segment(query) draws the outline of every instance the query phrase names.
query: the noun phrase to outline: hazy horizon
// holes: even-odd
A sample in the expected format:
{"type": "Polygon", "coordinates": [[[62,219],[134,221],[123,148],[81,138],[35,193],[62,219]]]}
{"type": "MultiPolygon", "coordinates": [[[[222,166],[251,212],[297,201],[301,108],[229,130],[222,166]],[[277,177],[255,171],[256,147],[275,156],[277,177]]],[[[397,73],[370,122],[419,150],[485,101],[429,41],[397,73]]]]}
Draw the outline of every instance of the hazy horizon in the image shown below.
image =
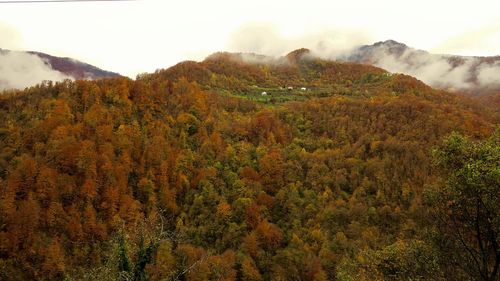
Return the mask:
{"type": "Polygon", "coordinates": [[[230,1],[187,1],[171,4],[166,1],[147,0],[111,2],[0,4],[0,48],[16,50],[28,50],[44,52],[52,55],[74,58],[131,77],[141,73],[167,67],[184,60],[200,60],[213,52],[225,51],[251,52],[277,56],[301,47],[311,48],[318,44],[330,46],[334,52],[345,50],[354,46],[392,39],[412,47],[435,53],[482,56],[500,55],[500,19],[496,16],[500,3],[493,1],[481,0],[472,5],[448,1],[417,1],[402,4],[396,0],[373,1],[310,1],[306,4],[301,2],[277,1],[270,3],[261,0],[250,3],[230,1]]]}

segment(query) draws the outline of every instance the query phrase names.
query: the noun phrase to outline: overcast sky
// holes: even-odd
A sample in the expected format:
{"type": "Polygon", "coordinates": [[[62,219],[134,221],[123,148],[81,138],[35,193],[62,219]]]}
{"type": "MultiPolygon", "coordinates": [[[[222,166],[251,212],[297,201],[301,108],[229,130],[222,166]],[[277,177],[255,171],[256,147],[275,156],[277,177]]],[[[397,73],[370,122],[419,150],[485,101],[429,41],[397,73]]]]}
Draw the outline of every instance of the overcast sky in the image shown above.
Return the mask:
{"type": "Polygon", "coordinates": [[[413,47],[439,53],[466,55],[500,55],[500,0],[455,1],[435,0],[404,1],[400,0],[335,0],[281,1],[259,0],[246,1],[228,0],[184,0],[178,1],[156,0],[139,0],[124,2],[47,3],[23,4],[0,4],[0,48],[40,51],[59,56],[69,56],[109,70],[133,77],[137,74],[167,67],[186,59],[198,60],[215,51],[250,51],[273,55],[281,55],[300,47],[311,47],[321,41],[341,50],[356,44],[368,44],[387,39],[394,39],[413,47]]]}

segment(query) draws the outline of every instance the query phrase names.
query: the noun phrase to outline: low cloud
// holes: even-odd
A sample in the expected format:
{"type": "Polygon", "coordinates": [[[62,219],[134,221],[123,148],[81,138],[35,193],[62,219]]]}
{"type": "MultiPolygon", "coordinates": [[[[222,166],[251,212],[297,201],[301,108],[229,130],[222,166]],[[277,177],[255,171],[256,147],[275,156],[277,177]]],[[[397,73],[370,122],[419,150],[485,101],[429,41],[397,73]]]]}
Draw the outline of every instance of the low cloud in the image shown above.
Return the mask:
{"type": "Polygon", "coordinates": [[[359,49],[355,52],[350,54],[346,59],[350,60],[370,63],[394,73],[403,73],[413,76],[434,87],[450,89],[451,90],[468,90],[478,88],[487,88],[495,85],[499,85],[500,71],[500,61],[493,63],[489,63],[482,59],[477,57],[460,57],[456,56],[431,54],[427,52],[407,47],[391,40],[381,44],[377,44],[370,48],[368,52],[363,53],[363,48],[359,49]]]}
{"type": "MultiPolygon", "coordinates": [[[[251,24],[243,27],[232,35],[227,45],[228,52],[247,52],[277,57],[285,55],[289,52],[301,48],[307,48],[311,50],[312,55],[325,59],[336,60],[345,60],[372,64],[394,73],[403,73],[413,76],[434,87],[443,88],[451,90],[467,90],[500,86],[500,57],[496,63],[475,57],[463,57],[433,54],[423,51],[414,49],[394,41],[387,41],[381,44],[366,47],[362,45],[374,41],[366,33],[360,30],[333,29],[316,31],[302,36],[286,36],[275,26],[271,24],[251,24]]],[[[250,57],[250,61],[256,57],[250,57]]]]}
{"type": "MultiPolygon", "coordinates": [[[[54,70],[39,57],[35,55],[23,52],[15,51],[9,51],[0,49],[0,91],[11,89],[20,89],[31,86],[46,80],[60,81],[69,78],[69,77],[59,72],[54,70]]],[[[22,45],[22,36],[15,28],[5,23],[0,22],[0,38],[2,38],[0,48],[17,49],[22,45]]]]}
{"type": "Polygon", "coordinates": [[[59,81],[70,78],[62,73],[54,70],[38,56],[28,53],[13,51],[0,51],[0,90],[15,89],[20,89],[34,85],[46,80],[59,81]]]}
{"type": "Polygon", "coordinates": [[[500,86],[500,61],[491,64],[487,63],[484,63],[479,66],[477,70],[478,72],[477,79],[480,84],[485,86],[486,87],[500,86]]]}
{"type": "Polygon", "coordinates": [[[244,26],[232,34],[227,43],[227,50],[233,52],[247,52],[260,54],[277,57],[285,55],[289,52],[301,48],[308,48],[315,54],[324,57],[336,57],[342,55],[363,43],[371,41],[371,38],[364,32],[360,30],[348,29],[325,29],[317,31],[313,31],[305,35],[293,36],[285,36],[274,24],[268,24],[263,23],[259,24],[252,24],[244,26]]]}
{"type": "Polygon", "coordinates": [[[461,61],[459,65],[454,66],[452,62],[448,57],[437,55],[433,55],[426,52],[417,50],[410,48],[405,48],[402,53],[395,52],[391,44],[374,47],[369,55],[368,61],[373,64],[394,73],[403,73],[413,76],[434,87],[463,89],[467,89],[474,86],[471,75],[474,73],[470,71],[474,68],[471,68],[478,63],[472,58],[467,58],[461,61]]]}

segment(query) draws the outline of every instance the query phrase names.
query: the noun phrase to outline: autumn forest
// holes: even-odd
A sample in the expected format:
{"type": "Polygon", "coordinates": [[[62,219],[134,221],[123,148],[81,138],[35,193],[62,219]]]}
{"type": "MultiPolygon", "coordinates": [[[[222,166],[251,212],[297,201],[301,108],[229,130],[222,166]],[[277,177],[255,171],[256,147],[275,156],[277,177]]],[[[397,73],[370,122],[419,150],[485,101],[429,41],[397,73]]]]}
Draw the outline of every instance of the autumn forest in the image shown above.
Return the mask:
{"type": "Polygon", "coordinates": [[[499,280],[500,190],[500,116],[498,95],[476,98],[431,88],[415,78],[367,65],[320,60],[303,48],[277,60],[253,54],[217,53],[200,62],[188,61],[132,79],[124,77],[43,83],[26,89],[5,91],[0,96],[0,280],[315,280],[499,280]]]}

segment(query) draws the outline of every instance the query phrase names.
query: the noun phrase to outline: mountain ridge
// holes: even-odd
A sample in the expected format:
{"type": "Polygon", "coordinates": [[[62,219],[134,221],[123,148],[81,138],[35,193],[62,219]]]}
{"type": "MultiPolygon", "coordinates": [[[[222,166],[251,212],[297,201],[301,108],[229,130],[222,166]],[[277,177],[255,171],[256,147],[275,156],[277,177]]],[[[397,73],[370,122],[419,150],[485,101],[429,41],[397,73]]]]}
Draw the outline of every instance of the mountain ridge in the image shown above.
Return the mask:
{"type": "Polygon", "coordinates": [[[70,57],[63,57],[53,56],[45,53],[34,51],[27,51],[27,53],[33,54],[43,59],[46,59],[52,68],[65,74],[71,76],[76,79],[95,79],[121,76],[119,73],[106,70],[104,70],[98,67],[75,59],[70,57]]]}
{"type": "Polygon", "coordinates": [[[0,90],[19,89],[32,86],[45,80],[57,81],[61,81],[65,79],[97,79],[111,77],[119,77],[121,74],[101,69],[95,66],[77,60],[72,58],[53,56],[45,53],[32,51],[15,51],[4,49],[0,49],[0,90]]]}
{"type": "Polygon", "coordinates": [[[414,76],[432,86],[438,88],[446,89],[451,91],[473,95],[490,95],[500,93],[500,55],[496,56],[465,56],[445,54],[434,54],[427,51],[413,48],[394,40],[378,41],[371,45],[363,45],[358,47],[338,59],[348,61],[375,65],[393,72],[400,72],[414,76]]]}

